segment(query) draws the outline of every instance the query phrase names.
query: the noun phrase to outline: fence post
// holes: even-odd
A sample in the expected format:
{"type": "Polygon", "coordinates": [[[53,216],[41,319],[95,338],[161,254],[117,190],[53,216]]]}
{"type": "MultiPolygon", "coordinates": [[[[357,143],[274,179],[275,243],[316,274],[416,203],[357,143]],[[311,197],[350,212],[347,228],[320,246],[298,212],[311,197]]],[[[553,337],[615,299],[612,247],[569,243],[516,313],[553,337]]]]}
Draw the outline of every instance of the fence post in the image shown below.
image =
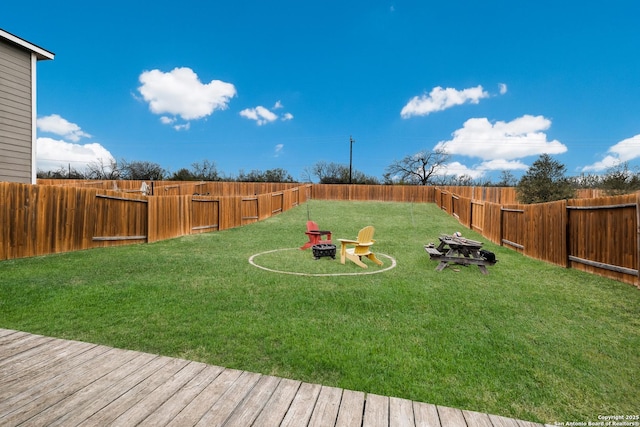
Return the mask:
{"type": "MultiPolygon", "coordinates": [[[[637,237],[636,242],[636,257],[637,263],[636,268],[640,273],[640,211],[639,206],[640,194],[639,190],[636,194],[636,204],[635,208],[636,212],[637,237]]],[[[635,286],[640,288],[640,281],[639,276],[636,276],[635,281],[635,286]]]]}
{"type": "Polygon", "coordinates": [[[571,240],[570,229],[571,229],[569,221],[569,205],[568,200],[564,200],[564,210],[562,219],[565,229],[565,246],[564,244],[565,252],[565,268],[570,268],[571,264],[570,257],[571,253],[571,243],[570,238],[571,240]]]}
{"type": "Polygon", "coordinates": [[[499,237],[498,241],[500,246],[503,246],[503,217],[504,213],[503,208],[504,207],[501,203],[499,211],[499,237]]]}

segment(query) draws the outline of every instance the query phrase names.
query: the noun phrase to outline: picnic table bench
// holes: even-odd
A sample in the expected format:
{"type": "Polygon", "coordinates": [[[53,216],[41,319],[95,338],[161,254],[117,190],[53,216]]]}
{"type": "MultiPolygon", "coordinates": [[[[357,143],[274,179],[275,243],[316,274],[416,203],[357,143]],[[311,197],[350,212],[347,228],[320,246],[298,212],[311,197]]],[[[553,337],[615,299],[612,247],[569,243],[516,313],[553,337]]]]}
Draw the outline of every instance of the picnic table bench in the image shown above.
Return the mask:
{"type": "Polygon", "coordinates": [[[476,241],[456,236],[446,235],[439,236],[440,243],[436,248],[434,244],[425,245],[424,248],[429,255],[430,259],[440,261],[435,271],[440,271],[447,267],[450,263],[462,265],[477,265],[483,274],[488,274],[487,266],[495,265],[497,261],[494,254],[482,249],[483,243],[476,241]]]}

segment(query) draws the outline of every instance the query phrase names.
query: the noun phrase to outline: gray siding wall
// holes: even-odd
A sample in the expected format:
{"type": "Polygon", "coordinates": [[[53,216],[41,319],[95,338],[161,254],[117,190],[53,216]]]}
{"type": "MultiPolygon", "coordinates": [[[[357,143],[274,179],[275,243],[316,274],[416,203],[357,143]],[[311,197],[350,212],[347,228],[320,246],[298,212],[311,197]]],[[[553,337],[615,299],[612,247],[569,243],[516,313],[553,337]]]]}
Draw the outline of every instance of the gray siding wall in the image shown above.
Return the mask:
{"type": "Polygon", "coordinates": [[[0,40],[0,181],[31,183],[32,173],[32,113],[31,62],[31,53],[22,49],[17,48],[0,40]]]}

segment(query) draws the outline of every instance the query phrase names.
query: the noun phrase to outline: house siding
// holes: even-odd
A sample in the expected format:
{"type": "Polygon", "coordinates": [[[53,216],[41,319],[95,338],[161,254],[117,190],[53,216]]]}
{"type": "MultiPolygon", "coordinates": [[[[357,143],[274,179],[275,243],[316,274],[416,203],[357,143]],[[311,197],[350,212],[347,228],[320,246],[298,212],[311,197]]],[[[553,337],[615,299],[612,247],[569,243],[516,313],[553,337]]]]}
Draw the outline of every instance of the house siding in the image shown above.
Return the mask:
{"type": "Polygon", "coordinates": [[[32,53],[0,41],[0,181],[31,183],[32,179],[33,140],[32,105],[32,53]]]}

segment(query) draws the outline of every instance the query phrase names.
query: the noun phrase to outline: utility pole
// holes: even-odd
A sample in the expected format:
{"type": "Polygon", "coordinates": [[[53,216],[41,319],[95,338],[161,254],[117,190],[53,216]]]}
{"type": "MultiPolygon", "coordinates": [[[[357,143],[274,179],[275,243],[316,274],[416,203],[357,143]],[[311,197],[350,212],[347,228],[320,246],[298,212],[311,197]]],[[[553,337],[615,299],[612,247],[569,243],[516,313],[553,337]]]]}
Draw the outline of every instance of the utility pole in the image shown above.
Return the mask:
{"type": "Polygon", "coordinates": [[[353,183],[352,182],[352,146],[355,141],[350,135],[350,155],[349,174],[349,184],[353,183]]]}

